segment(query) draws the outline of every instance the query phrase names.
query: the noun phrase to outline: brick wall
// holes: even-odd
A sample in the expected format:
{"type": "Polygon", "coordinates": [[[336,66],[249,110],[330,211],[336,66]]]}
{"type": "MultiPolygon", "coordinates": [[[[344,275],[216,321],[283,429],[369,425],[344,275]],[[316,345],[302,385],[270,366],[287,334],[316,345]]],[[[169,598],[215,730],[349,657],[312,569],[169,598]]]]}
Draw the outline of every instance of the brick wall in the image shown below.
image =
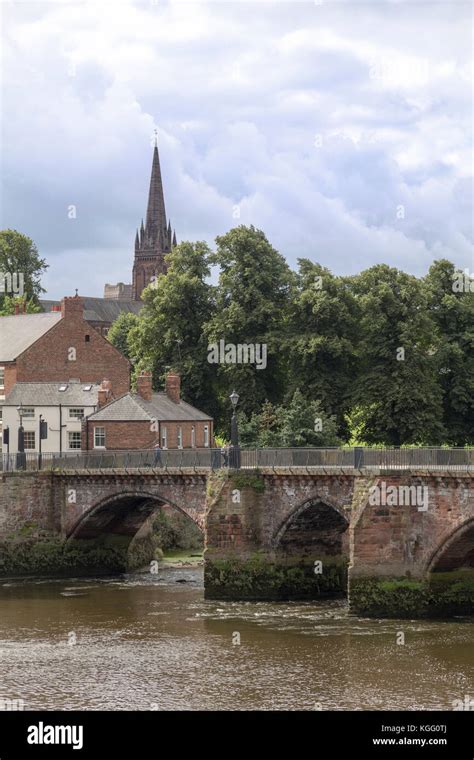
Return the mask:
{"type": "Polygon", "coordinates": [[[113,392],[116,397],[129,391],[130,383],[130,366],[128,360],[87,322],[82,317],[82,299],[64,299],[67,305],[63,318],[19,357],[16,362],[16,381],[23,382],[62,381],[77,377],[82,382],[100,382],[105,377],[111,381],[113,392]],[[75,350],[75,360],[70,359],[75,350]]]}
{"type": "MultiPolygon", "coordinates": [[[[151,448],[160,440],[157,430],[150,430],[150,421],[121,421],[97,422],[90,421],[88,425],[88,448],[86,442],[86,422],[83,426],[83,449],[87,448],[90,450],[94,448],[94,427],[101,427],[105,429],[106,439],[106,450],[142,449],[151,448]]],[[[194,425],[196,433],[195,448],[204,448],[204,425],[209,425],[209,447],[213,446],[212,429],[212,421],[202,422],[171,422],[161,423],[167,430],[167,449],[178,448],[178,426],[182,427],[183,437],[183,448],[191,448],[192,425],[194,425]]]]}
{"type": "Polygon", "coordinates": [[[9,394],[16,382],[16,377],[17,373],[16,366],[14,362],[6,363],[6,362],[1,365],[5,367],[5,388],[2,392],[5,396],[9,394]]]}

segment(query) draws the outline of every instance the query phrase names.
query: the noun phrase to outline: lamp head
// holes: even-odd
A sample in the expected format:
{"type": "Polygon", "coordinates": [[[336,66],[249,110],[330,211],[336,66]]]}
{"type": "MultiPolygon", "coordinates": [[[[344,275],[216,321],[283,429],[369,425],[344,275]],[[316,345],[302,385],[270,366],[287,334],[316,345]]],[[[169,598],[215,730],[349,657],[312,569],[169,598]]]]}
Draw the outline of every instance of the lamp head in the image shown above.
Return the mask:
{"type": "Polygon", "coordinates": [[[230,396],[230,399],[232,404],[234,408],[234,410],[237,405],[239,400],[239,394],[234,390],[230,396]]]}

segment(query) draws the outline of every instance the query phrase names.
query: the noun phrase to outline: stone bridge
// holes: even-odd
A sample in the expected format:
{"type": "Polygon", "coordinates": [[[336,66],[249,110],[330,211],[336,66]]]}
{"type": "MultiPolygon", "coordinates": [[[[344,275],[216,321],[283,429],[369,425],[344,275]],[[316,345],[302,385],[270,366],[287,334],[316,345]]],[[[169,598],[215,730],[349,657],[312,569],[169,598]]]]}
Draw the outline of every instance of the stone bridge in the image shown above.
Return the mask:
{"type": "Polygon", "coordinates": [[[311,599],[348,593],[351,610],[363,614],[398,616],[446,615],[472,613],[474,604],[474,472],[458,470],[406,470],[299,467],[263,467],[258,470],[217,470],[190,468],[127,470],[22,472],[2,473],[0,481],[0,573],[4,576],[23,574],[55,574],[120,572],[149,562],[154,553],[150,530],[152,515],[166,503],[187,514],[205,534],[205,593],[207,598],[242,599],[311,599]]]}

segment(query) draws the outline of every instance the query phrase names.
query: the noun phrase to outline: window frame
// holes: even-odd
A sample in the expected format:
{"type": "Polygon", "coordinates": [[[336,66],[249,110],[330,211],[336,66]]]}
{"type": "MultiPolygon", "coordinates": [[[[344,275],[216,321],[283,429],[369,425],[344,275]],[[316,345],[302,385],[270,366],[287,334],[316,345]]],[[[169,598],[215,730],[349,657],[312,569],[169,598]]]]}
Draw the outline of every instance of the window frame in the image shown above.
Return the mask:
{"type": "Polygon", "coordinates": [[[28,430],[29,431],[24,431],[24,450],[27,451],[35,451],[36,449],[36,431],[32,431],[28,430]],[[32,440],[33,445],[27,445],[27,441],[28,439],[32,440]]]}
{"type": "Polygon", "coordinates": [[[85,408],[83,407],[69,407],[68,410],[68,418],[71,420],[81,421],[84,419],[85,413],[85,408]],[[80,417],[71,415],[73,411],[79,411],[83,413],[80,417]]]}
{"type": "Polygon", "coordinates": [[[72,450],[76,451],[82,449],[82,440],[81,431],[68,431],[68,450],[72,450]],[[78,440],[79,446],[71,446],[71,436],[78,436],[78,440]]]}
{"type": "Polygon", "coordinates": [[[106,430],[104,426],[94,426],[93,432],[94,448],[95,449],[102,449],[102,450],[106,449],[106,430]],[[103,444],[98,446],[97,441],[97,431],[103,431],[103,432],[100,437],[103,438],[103,444]]]}

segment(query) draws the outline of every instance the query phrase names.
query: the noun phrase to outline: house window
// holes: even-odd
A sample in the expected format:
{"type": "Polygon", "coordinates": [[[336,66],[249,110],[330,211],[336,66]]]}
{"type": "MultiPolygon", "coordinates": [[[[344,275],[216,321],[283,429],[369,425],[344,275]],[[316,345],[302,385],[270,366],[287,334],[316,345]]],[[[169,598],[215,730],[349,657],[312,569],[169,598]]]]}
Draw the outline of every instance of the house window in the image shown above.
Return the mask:
{"type": "Polygon", "coordinates": [[[192,426],[191,431],[191,446],[194,448],[196,444],[195,441],[195,426],[192,426]]]}
{"type": "Polygon", "coordinates": [[[85,337],[85,342],[90,342],[90,335],[86,334],[85,337]]]}
{"type": "Polygon", "coordinates": [[[179,449],[183,448],[182,428],[183,427],[178,427],[177,430],[177,443],[179,449]]]}
{"type": "Polygon", "coordinates": [[[78,450],[76,449],[81,449],[81,431],[72,431],[68,433],[68,448],[78,450]]]}
{"type": "Polygon", "coordinates": [[[105,448],[105,428],[101,427],[95,427],[94,430],[94,448],[105,448]]]}
{"type": "Polygon", "coordinates": [[[5,369],[4,367],[0,367],[0,387],[2,388],[4,387],[5,373],[5,369]]]}
{"type": "Polygon", "coordinates": [[[84,417],[84,408],[69,408],[69,418],[72,419],[82,420],[84,417]]]}
{"type": "Polygon", "coordinates": [[[204,427],[204,445],[205,447],[209,447],[209,427],[210,426],[206,425],[204,427]]]}
{"type": "Polygon", "coordinates": [[[161,448],[166,450],[167,446],[167,428],[162,426],[161,431],[161,448]]]}
{"type": "Polygon", "coordinates": [[[22,418],[34,418],[35,416],[35,409],[32,407],[22,407],[22,409],[21,414],[22,418]]]}
{"type": "Polygon", "coordinates": [[[35,432],[33,431],[25,431],[24,434],[24,449],[27,450],[34,450],[35,448],[35,432]]]}

